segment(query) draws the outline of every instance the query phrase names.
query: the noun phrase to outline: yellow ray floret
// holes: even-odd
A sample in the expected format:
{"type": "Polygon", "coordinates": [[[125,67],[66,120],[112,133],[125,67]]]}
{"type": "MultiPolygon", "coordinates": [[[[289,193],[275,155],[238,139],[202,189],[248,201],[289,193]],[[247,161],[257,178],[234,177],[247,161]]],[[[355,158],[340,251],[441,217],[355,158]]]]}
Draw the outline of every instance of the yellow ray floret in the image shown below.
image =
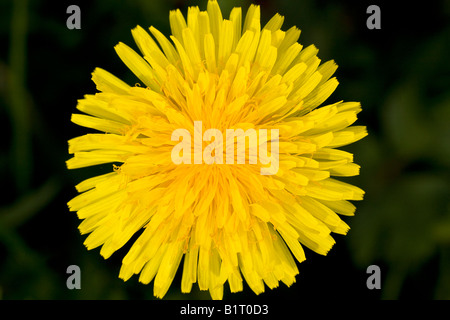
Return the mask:
{"type": "Polygon", "coordinates": [[[350,228],[338,215],[354,215],[355,207],[350,201],[363,199],[364,190],[335,178],[358,175],[360,167],[353,162],[353,155],[337,148],[357,141],[368,135],[365,126],[352,126],[362,108],[358,102],[339,102],[319,107],[332,94],[339,82],[332,76],[338,67],[333,60],[321,64],[316,46],[303,47],[298,41],[301,31],[295,27],[282,31],[284,18],[278,14],[261,26],[260,6],[252,5],[244,18],[240,8],[234,8],[228,18],[223,16],[217,1],[209,0],[206,12],[194,7],[189,8],[186,20],[179,10],[169,12],[169,18],[172,35],[168,38],[152,26],[148,32],[139,26],[131,31],[140,53],[120,42],[115,49],[120,58],[142,84],[132,87],[103,69],[96,68],[91,76],[99,92],[79,100],[77,107],[83,114],[73,114],[73,123],[98,131],[69,140],[69,153],[74,156],[66,162],[69,169],[112,163],[111,172],[85,180],[76,186],[79,194],[67,204],[83,220],[78,228],[82,234],[89,234],[85,241],[87,249],[101,247],[101,255],[107,258],[140,232],[123,261],[119,277],[126,280],[136,273],[143,284],[154,282],[154,295],[161,298],[167,293],[178,269],[182,268],[181,291],[187,294],[196,282],[201,290],[209,290],[213,299],[222,299],[227,281],[231,292],[242,291],[244,280],[256,294],[277,287],[280,281],[290,286],[298,273],[297,263],[306,260],[305,247],[325,256],[335,243],[331,233],[346,234],[350,228]],[[243,149],[239,149],[240,136],[215,136],[214,148],[208,147],[202,134],[213,128],[224,133],[228,130],[245,133],[243,149]],[[214,162],[196,162],[206,155],[204,150],[214,150],[214,162]],[[177,129],[183,129],[183,148],[175,149],[181,142],[173,138],[177,129]],[[242,158],[226,153],[235,146],[245,154],[242,158]],[[251,147],[252,132],[257,132],[256,149],[251,147]],[[185,159],[177,163],[173,161],[174,154],[185,159]],[[275,160],[276,171],[269,171],[275,160]],[[260,156],[264,146],[267,154],[260,156]]]}

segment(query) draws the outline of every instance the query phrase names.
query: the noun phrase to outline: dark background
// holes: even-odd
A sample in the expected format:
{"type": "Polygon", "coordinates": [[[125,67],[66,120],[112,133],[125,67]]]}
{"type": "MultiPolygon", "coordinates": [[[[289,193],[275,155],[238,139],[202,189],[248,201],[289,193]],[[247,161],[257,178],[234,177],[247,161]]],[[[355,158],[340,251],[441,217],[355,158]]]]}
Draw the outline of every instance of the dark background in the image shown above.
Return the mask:
{"type": "MultiPolygon", "coordinates": [[[[284,286],[257,296],[246,286],[242,293],[230,294],[226,285],[224,299],[309,299],[313,300],[348,299],[450,299],[450,211],[449,196],[450,128],[450,62],[450,1],[401,2],[366,1],[266,0],[254,2],[261,4],[263,25],[276,11],[285,16],[283,31],[296,24],[302,31],[299,42],[305,45],[316,44],[322,61],[334,59],[339,66],[336,75],[341,85],[327,101],[361,101],[363,109],[356,124],[368,126],[369,137],[343,149],[355,153],[355,162],[362,166],[361,176],[344,179],[366,190],[365,200],[357,203],[356,216],[342,218],[352,227],[347,236],[335,235],[336,244],[327,257],[320,256],[306,249],[307,260],[299,265],[300,274],[291,289],[284,286]],[[367,267],[373,264],[380,266],[382,278],[381,290],[366,289],[367,267]],[[372,3],[381,7],[381,30],[367,30],[367,8],[372,3]]],[[[130,246],[123,248],[106,261],[99,255],[99,248],[87,252],[77,228],[79,221],[74,213],[69,212],[66,203],[77,194],[73,185],[92,175],[111,170],[109,166],[68,171],[65,166],[68,139],[86,133],[84,129],[71,123],[70,118],[78,99],[97,90],[90,78],[95,67],[102,67],[132,85],[138,81],[115,54],[113,46],[121,41],[136,49],[130,30],[138,24],[145,28],[152,25],[169,36],[169,10],[179,7],[186,16],[187,6],[195,5],[206,10],[206,1],[146,0],[47,1],[41,0],[0,1],[0,135],[0,299],[153,299],[153,285],[141,285],[135,276],[125,283],[118,278],[121,260],[130,246]],[[81,267],[81,290],[68,290],[66,268],[73,263],[81,267]],[[68,30],[66,9],[72,3],[81,7],[81,30],[68,30]]],[[[209,299],[209,293],[199,291],[196,283],[190,295],[180,294],[181,275],[179,271],[165,299],[209,299]]],[[[218,0],[225,18],[233,6],[242,6],[246,12],[249,1],[218,0]]]]}

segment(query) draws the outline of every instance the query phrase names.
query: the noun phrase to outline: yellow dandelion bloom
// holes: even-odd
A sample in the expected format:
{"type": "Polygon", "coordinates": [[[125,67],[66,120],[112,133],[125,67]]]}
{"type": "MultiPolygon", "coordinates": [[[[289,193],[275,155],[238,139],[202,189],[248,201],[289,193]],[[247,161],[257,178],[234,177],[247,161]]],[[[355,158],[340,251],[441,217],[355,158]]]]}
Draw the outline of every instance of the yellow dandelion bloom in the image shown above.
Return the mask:
{"type": "Polygon", "coordinates": [[[244,18],[240,8],[234,8],[225,20],[216,0],[209,0],[206,12],[190,6],[186,20],[179,10],[170,12],[171,40],[152,26],[149,33],[139,26],[131,31],[142,56],[122,42],[114,48],[120,58],[143,84],[130,86],[103,69],[95,69],[92,76],[99,92],[78,101],[77,109],[85,114],[73,114],[72,121],[78,125],[101,131],[70,139],[68,152],[74,156],[67,161],[68,169],[111,163],[111,172],[85,180],[75,187],[81,193],[67,204],[83,220],[78,228],[82,234],[89,234],[85,241],[88,250],[101,246],[100,254],[107,259],[136,234],[140,233],[124,258],[119,277],[125,280],[139,273],[139,281],[145,284],[154,281],[154,296],[162,298],[169,288],[178,269],[182,263],[181,292],[188,293],[196,282],[201,290],[209,290],[213,299],[221,299],[226,281],[232,293],[243,290],[244,280],[256,294],[277,287],[281,281],[290,287],[298,273],[297,263],[305,260],[304,246],[325,256],[334,243],[331,233],[346,234],[350,227],[337,215],[353,215],[356,207],[348,200],[362,200],[364,191],[334,178],[359,175],[359,166],[353,162],[353,155],[337,148],[357,141],[368,134],[364,126],[352,126],[362,108],[358,102],[338,102],[318,108],[337,87],[338,81],[332,75],[338,67],[333,60],[321,64],[314,45],[304,48],[297,42],[301,31],[294,26],[286,31],[281,30],[284,18],[277,13],[265,26],[261,26],[259,6],[251,5],[244,18]]]}

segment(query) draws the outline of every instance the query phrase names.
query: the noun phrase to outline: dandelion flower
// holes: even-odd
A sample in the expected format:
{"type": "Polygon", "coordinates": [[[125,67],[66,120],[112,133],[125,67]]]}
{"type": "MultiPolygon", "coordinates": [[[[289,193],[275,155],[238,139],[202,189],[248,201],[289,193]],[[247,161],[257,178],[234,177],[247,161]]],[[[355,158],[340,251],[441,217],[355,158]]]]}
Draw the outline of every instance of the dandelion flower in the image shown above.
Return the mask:
{"type": "Polygon", "coordinates": [[[356,207],[348,200],[362,200],[364,191],[335,178],[359,175],[359,166],[353,162],[353,155],[337,148],[357,141],[368,134],[364,126],[352,126],[362,108],[358,102],[338,102],[317,108],[332,94],[339,82],[332,75],[338,67],[333,60],[321,64],[314,45],[304,48],[297,42],[301,31],[294,26],[286,31],[281,30],[284,18],[278,14],[261,27],[259,6],[251,5],[244,18],[240,8],[233,8],[227,20],[223,17],[217,1],[209,0],[206,12],[190,6],[186,20],[179,10],[170,12],[171,40],[152,26],[148,32],[139,26],[131,31],[141,55],[121,42],[115,48],[118,56],[140,81],[141,85],[130,86],[105,70],[96,68],[91,76],[99,92],[79,100],[76,108],[85,114],[73,114],[71,119],[75,124],[100,131],[69,140],[69,153],[74,156],[66,162],[69,169],[105,164],[111,164],[111,172],[87,179],[75,187],[81,193],[67,204],[82,220],[79,229],[82,234],[89,234],[84,243],[89,250],[101,246],[100,254],[106,259],[136,236],[123,260],[119,277],[126,280],[136,273],[143,284],[153,283],[155,296],[161,298],[166,294],[178,269],[182,268],[181,291],[187,294],[196,282],[201,290],[209,290],[213,299],[222,299],[225,282],[232,293],[242,291],[244,280],[256,294],[277,287],[280,281],[290,287],[299,273],[297,263],[305,260],[304,246],[321,255],[326,255],[335,242],[330,233],[346,234],[350,227],[338,215],[353,215],[356,207]],[[252,162],[251,132],[277,130],[277,134],[257,135],[259,149],[265,143],[268,156],[277,162],[272,174],[261,174],[268,165],[260,159],[252,162]],[[193,136],[200,134],[201,140],[187,143],[181,153],[174,152],[181,142],[172,135],[180,127],[193,136]],[[225,132],[231,128],[238,134],[221,142],[217,135],[208,150],[208,139],[201,133],[212,128],[225,132]],[[231,164],[220,159],[244,137],[244,158],[231,157],[231,164]],[[210,150],[213,162],[198,161],[210,150]],[[184,162],[175,163],[173,153],[183,156],[184,162]]]}

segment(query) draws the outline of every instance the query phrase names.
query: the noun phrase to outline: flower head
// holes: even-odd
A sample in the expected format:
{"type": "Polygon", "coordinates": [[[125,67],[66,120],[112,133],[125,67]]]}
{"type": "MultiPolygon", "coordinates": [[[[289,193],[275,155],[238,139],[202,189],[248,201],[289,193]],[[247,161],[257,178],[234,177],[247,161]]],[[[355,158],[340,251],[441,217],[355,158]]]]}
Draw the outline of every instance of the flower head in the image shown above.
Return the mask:
{"type": "Polygon", "coordinates": [[[351,126],[361,108],[358,102],[338,102],[318,108],[334,91],[338,83],[332,76],[338,66],[332,61],[321,63],[314,45],[304,48],[297,41],[301,31],[295,27],[282,31],[283,17],[277,14],[265,25],[261,27],[259,6],[251,5],[244,19],[240,8],[233,8],[228,19],[224,19],[216,0],[209,0],[206,12],[190,6],[185,19],[179,10],[169,12],[172,35],[169,39],[152,26],[149,33],[139,26],[131,31],[142,56],[121,42],[115,48],[120,58],[143,84],[132,87],[101,68],[95,69],[92,78],[100,92],[79,100],[77,108],[85,114],[73,114],[72,122],[99,131],[69,140],[69,153],[75,155],[66,162],[69,169],[112,163],[111,172],[85,180],[76,186],[80,194],[68,203],[70,210],[75,211],[82,220],[79,229],[82,234],[89,234],[84,243],[89,250],[101,246],[101,255],[107,258],[129,241],[134,234],[140,233],[124,258],[119,277],[126,280],[136,273],[142,283],[154,282],[154,296],[163,297],[170,286],[178,269],[182,263],[182,292],[189,292],[196,281],[201,290],[209,290],[213,298],[222,299],[224,283],[228,281],[231,292],[242,291],[244,279],[256,294],[278,286],[280,280],[288,286],[294,283],[298,270],[294,257],[299,263],[306,259],[303,246],[325,256],[334,243],[331,233],[346,234],[349,228],[338,215],[353,215],[356,207],[348,200],[361,200],[364,193],[361,189],[333,178],[356,175],[360,172],[351,154],[336,148],[359,140],[367,134],[364,126],[351,126]]]}

